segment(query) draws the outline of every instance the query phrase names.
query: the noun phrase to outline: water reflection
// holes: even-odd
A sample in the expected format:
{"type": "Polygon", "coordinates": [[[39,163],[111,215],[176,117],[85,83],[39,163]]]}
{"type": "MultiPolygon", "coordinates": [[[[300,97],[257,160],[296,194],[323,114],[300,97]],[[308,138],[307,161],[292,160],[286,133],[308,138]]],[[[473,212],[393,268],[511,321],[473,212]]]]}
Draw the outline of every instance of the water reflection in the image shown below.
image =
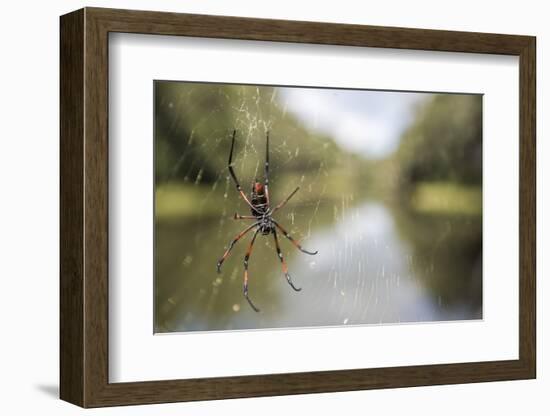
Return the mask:
{"type": "Polygon", "coordinates": [[[319,89],[155,81],[155,328],[156,332],[391,323],[481,318],[482,306],[482,96],[466,94],[409,93],[356,90],[319,89]],[[247,226],[247,222],[230,220],[235,211],[243,215],[250,212],[238,195],[227,171],[232,129],[238,131],[235,168],[246,192],[254,178],[263,178],[267,131],[270,135],[270,196],[279,202],[298,185],[301,190],[275,218],[309,250],[320,250],[316,257],[305,256],[281,237],[281,245],[294,281],[304,289],[296,294],[284,278],[271,236],[259,236],[250,259],[249,293],[262,312],[255,314],[242,295],[243,259],[251,234],[239,242],[223,266],[223,274],[216,274],[216,263],[231,239],[247,226]]]}
{"type": "Polygon", "coordinates": [[[259,313],[252,311],[242,296],[242,259],[248,242],[241,242],[226,263],[222,275],[215,274],[215,263],[231,236],[247,224],[225,222],[220,226],[219,217],[205,218],[198,221],[181,220],[157,224],[157,255],[156,332],[294,327],[412,322],[481,318],[481,217],[435,216],[420,215],[374,200],[366,200],[355,205],[343,206],[339,212],[330,204],[323,205],[311,218],[311,206],[298,206],[281,219],[295,234],[309,230],[310,236],[304,240],[304,247],[319,251],[319,255],[311,257],[298,252],[286,241],[281,242],[294,282],[304,290],[296,293],[288,285],[281,271],[271,237],[259,237],[250,261],[250,296],[263,312],[259,313]]]}

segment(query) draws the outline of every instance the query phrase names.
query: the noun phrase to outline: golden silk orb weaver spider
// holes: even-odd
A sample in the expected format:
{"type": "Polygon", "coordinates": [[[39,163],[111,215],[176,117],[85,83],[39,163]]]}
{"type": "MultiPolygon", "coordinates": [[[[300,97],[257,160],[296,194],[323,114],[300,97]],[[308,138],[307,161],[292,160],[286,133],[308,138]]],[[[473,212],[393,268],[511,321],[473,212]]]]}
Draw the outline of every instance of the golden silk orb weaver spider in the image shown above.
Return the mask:
{"type": "Polygon", "coordinates": [[[259,232],[263,235],[273,235],[276,251],[282,266],[282,270],[289,285],[296,291],[302,290],[294,285],[290,276],[287,265],[281,251],[277,235],[277,229],[298,249],[302,252],[309,255],[315,255],[319,251],[311,252],[303,249],[297,240],[296,240],[273,218],[273,214],[285,206],[288,201],[295,195],[299,188],[298,186],[282,201],[277,205],[272,208],[270,203],[269,192],[269,131],[266,135],[266,153],[264,182],[262,183],[256,179],[252,184],[252,188],[249,199],[244,193],[233,169],[233,155],[235,144],[236,130],[233,130],[232,140],[228,163],[228,169],[238,192],[242,198],[251,209],[251,215],[246,216],[235,213],[233,218],[236,220],[254,220],[254,223],[249,226],[235,236],[231,241],[225,252],[217,264],[217,271],[221,274],[221,266],[228,256],[235,244],[249,232],[255,230],[252,237],[244,258],[244,275],[243,290],[244,296],[254,311],[259,312],[259,310],[250,299],[248,295],[248,264],[256,238],[259,232]]]}

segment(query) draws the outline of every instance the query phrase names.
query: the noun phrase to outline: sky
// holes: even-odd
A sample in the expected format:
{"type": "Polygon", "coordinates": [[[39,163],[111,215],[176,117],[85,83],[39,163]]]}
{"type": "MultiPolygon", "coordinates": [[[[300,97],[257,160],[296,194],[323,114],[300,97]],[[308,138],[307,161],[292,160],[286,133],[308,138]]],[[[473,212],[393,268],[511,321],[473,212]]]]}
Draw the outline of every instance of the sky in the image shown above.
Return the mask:
{"type": "Polygon", "coordinates": [[[278,98],[287,111],[292,113],[310,129],[329,135],[345,150],[358,153],[367,158],[382,158],[387,156],[397,149],[402,134],[413,121],[415,107],[424,101],[429,100],[434,94],[426,93],[392,92],[386,91],[330,89],[312,88],[286,88],[279,88],[278,98]]]}

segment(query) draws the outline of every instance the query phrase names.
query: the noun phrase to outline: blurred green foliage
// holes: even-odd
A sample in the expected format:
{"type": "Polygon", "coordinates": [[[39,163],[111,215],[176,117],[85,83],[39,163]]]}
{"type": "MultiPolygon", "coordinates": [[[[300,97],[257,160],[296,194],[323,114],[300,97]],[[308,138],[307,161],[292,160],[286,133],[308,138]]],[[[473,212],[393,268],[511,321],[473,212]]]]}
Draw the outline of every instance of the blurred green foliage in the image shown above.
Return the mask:
{"type": "MultiPolygon", "coordinates": [[[[371,160],[340,148],[333,139],[311,129],[286,110],[274,87],[158,81],[155,85],[155,206],[156,330],[203,329],[206,321],[215,327],[228,328],[237,322],[246,327],[262,327],[263,323],[234,321],[231,314],[243,313],[241,290],[242,258],[228,258],[226,275],[216,275],[214,266],[224,247],[244,225],[230,219],[234,212],[248,214],[228,175],[227,164],[233,128],[237,130],[235,169],[246,193],[254,177],[263,178],[266,132],[270,132],[271,185],[270,194],[278,202],[298,185],[302,188],[279,215],[292,234],[299,238],[334,229],[364,203],[381,203],[391,213],[399,239],[410,248],[409,269],[443,311],[458,307],[470,311],[467,316],[481,317],[482,205],[482,99],[480,95],[437,94],[418,107],[413,123],[403,134],[398,150],[384,160],[371,160]]],[[[255,295],[262,305],[273,309],[273,316],[279,316],[282,297],[295,295],[290,292],[277,292],[279,281],[267,277],[281,275],[272,247],[258,244],[251,267],[255,281],[255,295]]],[[[365,252],[375,262],[400,260],[379,255],[389,248],[379,247],[380,253],[365,252]]],[[[294,250],[284,252],[289,262],[302,260],[294,250]]],[[[335,256],[332,264],[340,264],[336,249],[334,253],[324,252],[324,256],[335,256]]],[[[366,283],[381,276],[364,275],[366,283]]],[[[362,306],[368,305],[369,299],[358,299],[362,306]]],[[[323,286],[311,283],[311,292],[323,286]]],[[[341,277],[355,277],[355,271],[341,277]]],[[[339,306],[339,294],[332,302],[339,306]]],[[[265,319],[253,314],[251,319],[265,319]]]]}
{"type": "Polygon", "coordinates": [[[428,104],[420,108],[413,124],[404,134],[399,149],[392,158],[399,164],[400,185],[429,181],[447,181],[477,185],[481,185],[482,169],[482,100],[480,95],[438,94],[428,104]]]}
{"type": "Polygon", "coordinates": [[[281,106],[277,100],[275,88],[263,86],[253,87],[240,85],[192,83],[157,81],[155,85],[155,138],[156,166],[155,175],[156,183],[175,181],[210,183],[215,182],[221,174],[227,174],[227,161],[232,130],[237,129],[237,151],[236,160],[243,178],[261,174],[257,165],[265,156],[263,145],[267,131],[271,132],[272,144],[270,155],[273,165],[284,165],[285,172],[309,172],[342,164],[342,157],[349,159],[351,155],[344,155],[330,138],[308,130],[281,106]],[[253,161],[243,160],[241,154],[250,152],[254,153],[253,161]]]}
{"type": "Polygon", "coordinates": [[[482,301],[482,95],[439,94],[419,108],[413,123],[404,134],[397,152],[379,164],[381,174],[377,175],[377,182],[385,182],[391,190],[391,199],[398,202],[392,209],[398,230],[403,239],[410,242],[413,253],[411,265],[424,284],[443,306],[454,305],[459,298],[464,303],[464,307],[480,308],[482,301]]]}

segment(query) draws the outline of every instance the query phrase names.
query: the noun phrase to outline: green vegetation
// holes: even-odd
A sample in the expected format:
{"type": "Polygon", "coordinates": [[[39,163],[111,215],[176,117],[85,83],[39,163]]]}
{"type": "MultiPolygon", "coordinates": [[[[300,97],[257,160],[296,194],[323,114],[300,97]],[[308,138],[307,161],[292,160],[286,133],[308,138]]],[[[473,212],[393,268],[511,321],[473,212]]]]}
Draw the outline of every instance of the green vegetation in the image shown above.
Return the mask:
{"type": "MultiPolygon", "coordinates": [[[[452,315],[454,308],[470,311],[468,316],[481,316],[482,193],[481,184],[482,139],[481,96],[438,94],[419,108],[413,123],[402,136],[399,148],[385,160],[372,160],[345,151],[332,139],[306,126],[284,108],[276,88],[247,86],[172,82],[155,82],[155,271],[155,327],[159,331],[305,325],[328,324],[323,318],[330,311],[339,318],[348,313],[342,302],[343,293],[353,295],[353,304],[363,315],[390,298],[379,295],[397,296],[400,289],[389,285],[412,277],[441,309],[452,315]],[[285,257],[289,265],[303,267],[296,279],[307,285],[308,274],[313,277],[298,299],[285,285],[270,236],[259,237],[250,266],[251,288],[263,314],[252,313],[242,296],[242,244],[224,265],[223,275],[216,274],[216,262],[229,242],[248,223],[232,219],[234,212],[249,216],[250,210],[239,197],[229,176],[227,162],[233,129],[238,130],[234,167],[246,193],[254,178],[263,178],[266,132],[270,131],[271,199],[279,202],[297,186],[301,189],[276,216],[292,235],[308,243],[309,236],[323,236],[323,257],[304,257],[281,238],[285,257]],[[351,242],[340,227],[367,205],[381,206],[391,217],[390,236],[365,235],[359,242],[351,242]],[[406,273],[390,277],[385,271],[401,262],[406,262],[406,273]],[[297,302],[300,313],[293,313],[281,321],[281,310],[289,307],[289,302],[297,302]],[[314,299],[328,297],[327,302],[312,308],[304,300],[307,295],[314,299]],[[323,260],[329,269],[315,269],[323,260]],[[398,256],[407,252],[407,259],[398,256]],[[370,267],[368,274],[362,267],[370,267]]],[[[374,315],[361,322],[381,322],[385,317],[374,315]]]]}
{"type": "Polygon", "coordinates": [[[284,166],[285,173],[293,172],[306,173],[342,165],[342,158],[349,159],[354,156],[344,154],[331,139],[308,130],[282,108],[276,98],[277,90],[272,87],[250,87],[233,85],[199,84],[163,81],[155,83],[155,135],[156,183],[171,181],[182,181],[190,183],[213,183],[226,173],[227,159],[230,143],[229,137],[233,129],[237,129],[238,153],[236,160],[243,178],[261,175],[266,131],[271,131],[272,137],[271,163],[284,166]]]}
{"type": "Polygon", "coordinates": [[[263,177],[266,131],[271,133],[270,161],[273,198],[280,201],[298,185],[302,188],[289,204],[315,204],[320,198],[326,201],[339,200],[346,194],[362,195],[371,188],[369,162],[355,154],[343,152],[330,138],[308,129],[282,107],[277,98],[277,90],[272,87],[252,87],[232,85],[200,84],[161,81],[155,83],[155,175],[156,191],[155,206],[157,219],[171,219],[222,215],[223,207],[229,200],[234,206],[238,203],[227,169],[227,161],[233,128],[237,130],[235,168],[244,190],[248,189],[253,178],[263,177]]]}
{"type": "Polygon", "coordinates": [[[412,266],[419,277],[443,306],[454,305],[458,299],[465,300],[472,306],[481,305],[482,243],[482,101],[479,95],[438,95],[420,109],[415,121],[405,133],[398,151],[388,159],[379,163],[380,171],[384,173],[386,184],[390,178],[391,197],[394,216],[403,239],[410,242],[413,252],[412,266]]]}
{"type": "Polygon", "coordinates": [[[467,215],[481,215],[482,207],[482,195],[480,186],[471,186],[450,182],[430,182],[417,184],[411,198],[411,207],[419,213],[434,214],[467,215]]]}
{"type": "Polygon", "coordinates": [[[448,94],[435,96],[433,100],[420,110],[414,123],[403,136],[400,146],[394,158],[399,163],[400,177],[400,187],[420,182],[435,181],[444,181],[480,185],[481,181],[482,137],[482,101],[479,95],[456,95],[448,94]]]}

